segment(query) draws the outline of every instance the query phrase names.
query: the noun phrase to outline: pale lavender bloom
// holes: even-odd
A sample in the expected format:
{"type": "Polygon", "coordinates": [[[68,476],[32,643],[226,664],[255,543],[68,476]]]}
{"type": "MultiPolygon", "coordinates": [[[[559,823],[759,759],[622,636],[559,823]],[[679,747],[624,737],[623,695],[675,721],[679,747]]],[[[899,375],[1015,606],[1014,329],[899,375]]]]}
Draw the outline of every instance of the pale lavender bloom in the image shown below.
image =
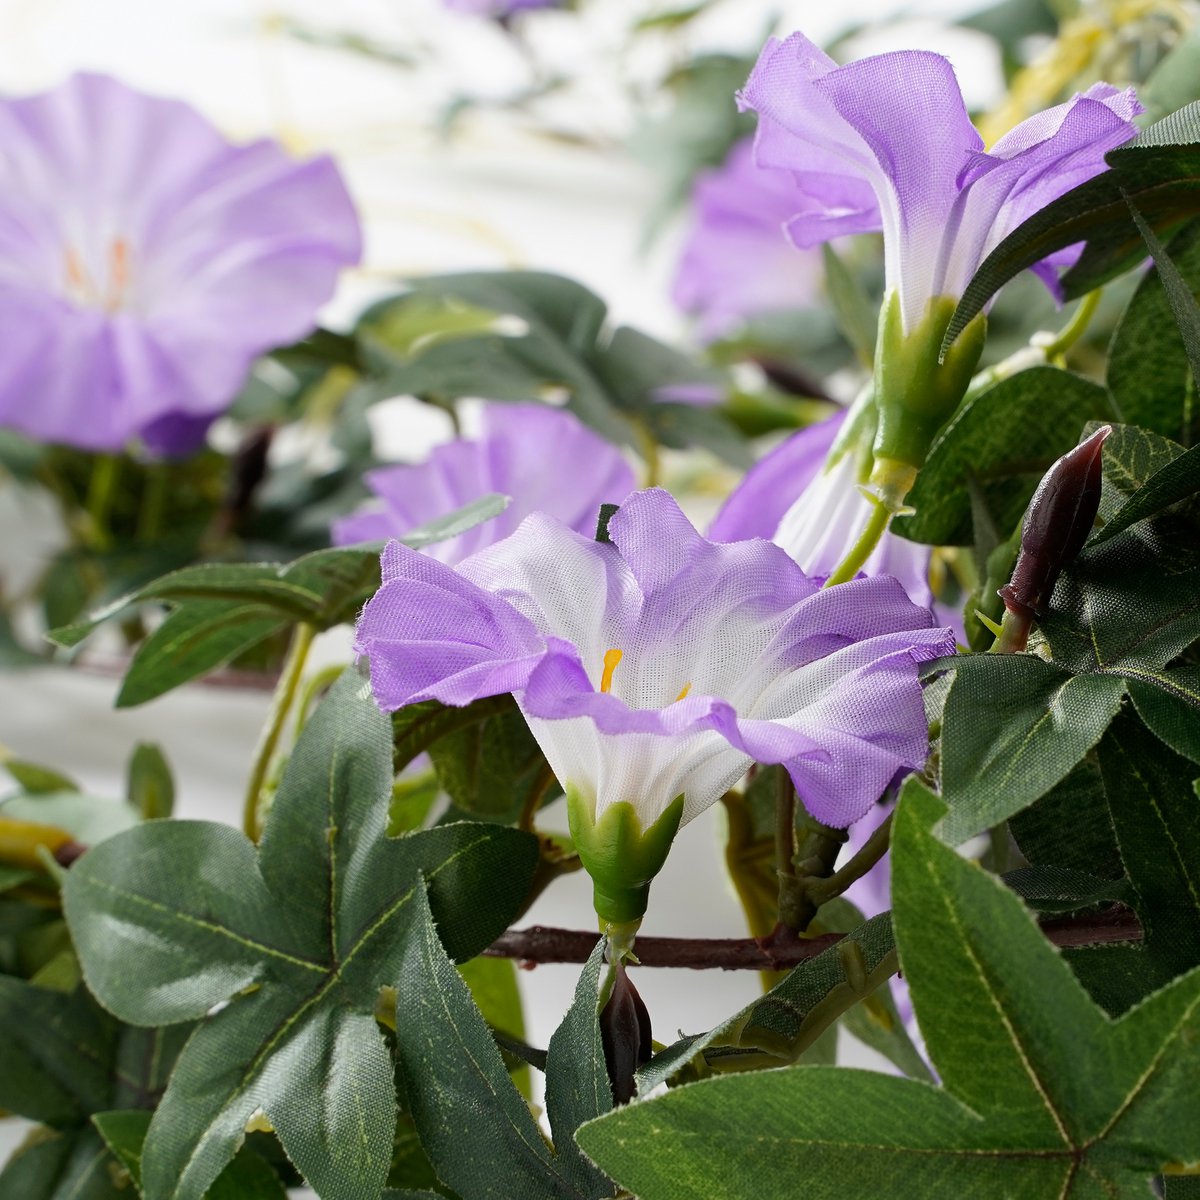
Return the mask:
{"type": "MultiPolygon", "coordinates": [[[[971,123],[950,63],[932,52],[904,51],[883,54],[841,66],[798,32],[782,42],[770,39],[738,100],[760,117],[754,152],[761,166],[792,170],[796,197],[787,228],[795,244],[805,248],[844,234],[883,230],[887,288],[898,292],[905,331],[919,324],[932,297],[959,297],[986,254],[1019,223],[1073,187],[1104,169],[1104,154],[1137,133],[1131,119],[1143,110],[1132,91],[1097,82],[1085,93],[1024,121],[987,151],[971,123]]],[[[1044,263],[1041,275],[1053,284],[1054,272],[1044,263]]]]}
{"type": "Polygon", "coordinates": [[[828,824],[844,826],[864,814],[891,781],[924,763],[928,739],[916,664],[953,651],[953,639],[890,578],[860,579],[824,590],[776,546],[757,540],[718,545],[699,536],[668,494],[655,488],[632,495],[608,524],[611,543],[596,543],[541,513],[530,516],[515,534],[452,568],[392,542],[383,555],[383,586],[365,608],[356,631],[356,650],[369,656],[374,694],[385,711],[430,698],[454,705],[512,691],[558,779],[592,806],[595,820],[612,804],[628,801],[645,831],[680,794],[685,822],[715,802],[754,762],[785,763],[810,812],[828,824]]]}
{"type": "Polygon", "coordinates": [[[157,451],[170,454],[194,449],[209,422],[236,396],[256,355],[309,333],[318,307],[332,295],[340,269],[359,260],[359,222],[338,171],[327,156],[296,162],[271,140],[234,147],[204,118],[185,103],[141,94],[106,76],[80,73],[48,93],[0,101],[0,319],[6,348],[0,359],[0,421],[37,439],[114,452],[138,436],[157,451]]]}
{"type": "Polygon", "coordinates": [[[402,537],[408,531],[462,507],[489,493],[508,495],[512,500],[502,513],[456,537],[430,546],[424,552],[452,565],[512,533],[531,512],[542,511],[561,520],[567,527],[589,536],[595,532],[600,504],[622,502],[635,485],[634,473],[618,449],[582,424],[569,412],[543,405],[489,404],[483,410],[481,435],[476,439],[458,439],[435,448],[423,464],[388,466],[368,472],[364,480],[379,500],[334,523],[332,534],[335,545],[402,537]]]}
{"type": "Polygon", "coordinates": [[[813,253],[799,252],[789,242],[785,227],[796,210],[796,187],[791,173],[755,165],[752,137],[735,144],[722,166],[699,174],[693,194],[693,222],[683,249],[673,285],[673,300],[681,308],[700,317],[699,335],[712,341],[752,315],[810,306],[820,292],[821,262],[813,253]]]}
{"type": "MultiPolygon", "coordinates": [[[[838,414],[828,420],[795,433],[751,468],[714,519],[708,535],[717,541],[732,541],[750,537],[764,537],[783,547],[808,575],[827,578],[840,564],[868,522],[871,503],[861,494],[857,457],[851,447],[829,462],[828,456],[846,416],[838,414]]],[[[928,608],[933,602],[929,581],[930,548],[885,532],[863,567],[864,574],[894,576],[914,602],[928,608]]]]}
{"type": "Polygon", "coordinates": [[[562,7],[565,0],[443,0],[444,7],[451,10],[469,14],[497,18],[505,18],[521,11],[562,7]]]}

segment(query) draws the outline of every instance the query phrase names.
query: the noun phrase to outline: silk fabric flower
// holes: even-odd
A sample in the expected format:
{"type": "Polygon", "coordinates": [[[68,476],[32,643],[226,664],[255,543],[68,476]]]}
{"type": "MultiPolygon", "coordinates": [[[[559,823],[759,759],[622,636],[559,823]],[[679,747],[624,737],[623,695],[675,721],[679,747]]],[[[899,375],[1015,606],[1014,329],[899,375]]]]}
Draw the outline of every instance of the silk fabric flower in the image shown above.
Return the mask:
{"type": "MultiPolygon", "coordinates": [[[[782,41],[769,40],[738,100],[760,115],[755,154],[760,165],[793,172],[795,203],[786,228],[797,246],[808,247],[846,233],[884,231],[886,287],[898,295],[904,330],[910,331],[921,321],[932,298],[960,296],[985,255],[1017,225],[1056,198],[1104,169],[1104,155],[1137,133],[1131,119],[1143,110],[1131,88],[1122,91],[1103,83],[1021,123],[987,151],[970,120],[950,62],[937,54],[921,51],[894,51],[841,66],[799,32],[782,41]]],[[[1044,264],[1040,274],[1053,284],[1053,264],[1044,264]]]]}
{"type": "Polygon", "coordinates": [[[138,437],[154,451],[169,455],[193,450],[210,421],[233,400],[257,355],[310,332],[317,308],[332,295],[340,270],[358,261],[361,248],[358,220],[341,178],[328,156],[296,162],[271,140],[231,146],[206,119],[182,102],[141,94],[103,75],[79,74],[45,94],[0,100],[0,320],[5,330],[5,352],[0,362],[0,423],[35,438],[98,451],[118,451],[138,437]]]}
{"type": "Polygon", "coordinates": [[[594,542],[541,513],[528,517],[515,534],[452,568],[393,542],[383,554],[383,585],[359,618],[355,650],[369,656],[374,694],[385,711],[430,698],[460,706],[484,696],[513,692],[563,787],[581,794],[597,821],[611,805],[631,805],[644,831],[680,796],[684,822],[714,803],[755,762],[786,764],[808,809],[822,821],[843,827],[865,813],[891,780],[923,764],[928,741],[916,664],[954,651],[954,640],[890,578],[861,579],[824,591],[776,546],[757,540],[720,545],[701,538],[667,493],[656,489],[634,494],[610,521],[611,544],[594,542]]]}
{"type": "Polygon", "coordinates": [[[493,492],[512,497],[504,512],[454,538],[429,546],[424,553],[453,564],[514,532],[528,514],[541,510],[561,520],[567,527],[588,535],[595,531],[600,504],[621,502],[634,487],[634,474],[618,449],[582,424],[571,413],[543,405],[493,404],[484,407],[481,433],[477,439],[459,439],[435,448],[423,464],[386,466],[367,473],[365,479],[378,501],[332,526],[335,545],[394,538],[493,492]]]}
{"type": "Polygon", "coordinates": [[[754,161],[753,140],[748,138],[734,145],[721,167],[700,173],[692,195],[693,221],[681,255],[673,287],[673,299],[679,307],[700,317],[699,333],[707,341],[723,335],[746,318],[761,313],[806,307],[820,294],[820,262],[813,253],[799,252],[789,242],[784,226],[795,211],[796,189],[791,173],[758,166],[754,161]]]}
{"type": "MultiPolygon", "coordinates": [[[[861,492],[858,455],[849,447],[831,462],[827,459],[847,416],[843,412],[794,434],[752,466],[718,513],[708,531],[711,539],[724,542],[763,536],[781,546],[807,574],[824,579],[836,569],[866,523],[871,506],[861,492]]],[[[887,532],[861,568],[866,575],[892,575],[915,603],[929,608],[933,601],[929,580],[930,549],[887,532]]]]}

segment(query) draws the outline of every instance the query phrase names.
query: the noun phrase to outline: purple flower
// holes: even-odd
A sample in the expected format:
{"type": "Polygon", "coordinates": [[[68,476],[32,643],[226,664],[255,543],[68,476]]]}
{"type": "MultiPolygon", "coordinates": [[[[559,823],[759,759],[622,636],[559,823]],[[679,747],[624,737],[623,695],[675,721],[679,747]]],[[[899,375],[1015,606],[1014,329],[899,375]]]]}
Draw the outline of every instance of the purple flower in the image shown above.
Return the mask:
{"type": "MultiPolygon", "coordinates": [[[[883,230],[887,289],[898,292],[904,330],[918,326],[933,297],[959,297],[985,255],[1021,221],[1103,169],[1105,153],[1135,135],[1132,118],[1143,110],[1133,92],[1098,83],[1065,103],[1025,120],[987,151],[970,120],[949,61],[930,52],[902,51],[873,56],[841,67],[799,32],[784,41],[769,40],[739,100],[760,115],[755,151],[760,165],[792,170],[796,187],[788,231],[796,244],[805,248],[843,234],[883,230]]],[[[1046,265],[1040,273],[1052,284],[1054,272],[1046,265]]]]}
{"type": "Polygon", "coordinates": [[[339,272],[360,257],[358,220],[337,169],[327,156],[296,163],[273,141],[231,146],[205,118],[183,103],[137,93],[105,75],[79,74],[46,94],[0,101],[0,317],[7,347],[0,363],[0,422],[39,439],[112,452],[139,436],[160,453],[192,450],[209,422],[231,402],[259,353],[308,333],[316,310],[332,294],[339,272]]]}
{"type": "Polygon", "coordinates": [[[424,464],[388,466],[367,473],[365,479],[379,502],[334,523],[332,532],[335,545],[400,537],[409,530],[458,509],[488,493],[497,492],[513,498],[504,512],[452,539],[430,546],[425,552],[451,565],[511,534],[531,512],[544,511],[586,536],[594,533],[600,504],[621,502],[634,487],[634,474],[618,449],[581,424],[570,412],[541,405],[491,404],[484,408],[482,435],[477,440],[459,439],[435,448],[424,464]]]}
{"type": "MultiPolygon", "coordinates": [[[[708,536],[722,542],[762,536],[783,547],[808,575],[825,578],[836,569],[865,526],[870,514],[870,502],[862,495],[858,456],[851,447],[829,456],[846,417],[841,414],[797,432],[752,467],[726,502],[711,525],[708,536]]],[[[886,531],[863,567],[864,574],[895,576],[913,602],[927,608],[934,602],[928,579],[930,549],[891,534],[886,531]]]]}
{"type": "Polygon", "coordinates": [[[540,512],[527,518],[515,534],[452,568],[392,542],[383,556],[383,585],[359,618],[355,650],[369,656],[374,695],[386,711],[429,698],[460,706],[484,696],[513,692],[563,788],[582,797],[596,823],[610,806],[629,805],[645,831],[681,796],[684,822],[714,803],[754,762],[785,763],[812,814],[841,827],[864,814],[891,780],[923,764],[928,740],[916,663],[954,651],[953,639],[890,578],[859,579],[824,591],[777,547],[758,540],[719,545],[700,537],[667,493],[656,489],[633,494],[609,523],[610,544],[596,543],[540,512]]]}
{"type": "Polygon", "coordinates": [[[708,341],[720,336],[747,317],[760,313],[809,306],[818,295],[821,275],[819,260],[810,253],[799,253],[789,242],[784,228],[796,209],[796,189],[791,173],[758,166],[754,161],[752,138],[735,144],[721,167],[700,174],[693,195],[694,220],[681,255],[673,287],[673,300],[685,311],[700,315],[700,335],[708,341]]]}
{"type": "Polygon", "coordinates": [[[496,18],[507,18],[520,11],[562,7],[564,0],[443,0],[444,7],[450,10],[475,15],[496,18]]]}

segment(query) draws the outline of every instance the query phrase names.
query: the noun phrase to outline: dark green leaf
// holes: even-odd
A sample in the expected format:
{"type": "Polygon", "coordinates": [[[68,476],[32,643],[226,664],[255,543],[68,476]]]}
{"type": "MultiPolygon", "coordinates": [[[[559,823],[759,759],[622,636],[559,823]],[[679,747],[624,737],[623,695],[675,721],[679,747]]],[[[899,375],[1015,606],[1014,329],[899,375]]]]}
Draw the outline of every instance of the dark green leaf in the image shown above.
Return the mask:
{"type": "MultiPolygon", "coordinates": [[[[1198,415],[1195,410],[1195,383],[1191,375],[1187,352],[1172,314],[1172,306],[1159,268],[1148,273],[1139,285],[1115,331],[1109,351],[1107,383],[1123,421],[1144,427],[1189,446],[1198,415]]],[[[1169,253],[1174,264],[1187,280],[1200,280],[1200,222],[1194,222],[1170,242],[1169,253]]]]}
{"type": "Polygon", "coordinates": [[[263,1107],[293,1163],[327,1200],[355,1199],[383,1186],[390,1162],[395,1113],[390,1061],[373,1016],[375,996],[399,961],[403,916],[422,872],[428,879],[454,955],[467,958],[493,939],[523,901],[537,849],[532,837],[493,826],[455,825],[390,841],[382,835],[392,777],[390,723],[375,705],[363,681],[350,669],[304,728],[275,798],[260,850],[229,827],[201,822],[150,822],[95,847],[71,868],[64,891],[66,910],[88,984],[114,1013],[141,1024],[205,1018],[186,1046],[150,1129],[144,1165],[148,1191],[164,1200],[198,1200],[232,1157],[248,1118],[263,1107]],[[204,885],[180,890],[180,878],[204,885]]]}
{"type": "Polygon", "coordinates": [[[1200,764],[1200,666],[1182,666],[1131,677],[1128,682],[1129,693],[1142,720],[1155,735],[1177,753],[1200,764]]]}
{"type": "Polygon", "coordinates": [[[938,799],[914,780],[906,786],[893,827],[893,886],[901,959],[942,1087],[846,1069],[806,1067],[709,1080],[615,1112],[583,1126],[577,1137],[587,1154],[642,1200],[718,1195],[731,1200],[792,1195],[798,1178],[814,1200],[886,1196],[907,1200],[1008,1200],[1013,1197],[1056,1197],[1062,1200],[1145,1194],[1148,1178],[1165,1160],[1194,1161],[1200,1148],[1200,1095],[1194,1087],[1200,1029],[1200,970],[1178,980],[1118,1022],[1110,1022],[1088,998],[1018,899],[997,880],[936,839],[929,828],[946,811],[938,799]]]}
{"type": "Polygon", "coordinates": [[[613,1195],[613,1184],[575,1147],[574,1131],[582,1124],[611,1110],[614,1104],[606,1067],[598,1017],[600,974],[604,964],[605,939],[600,939],[584,967],[577,985],[573,1003],[549,1043],[546,1065],[546,1105],[561,1169],[582,1195],[599,1198],[613,1195]]]}
{"type": "Polygon", "coordinates": [[[1200,768],[1163,746],[1132,714],[1123,714],[1112,726],[1099,748],[1099,759],[1120,849],[1136,898],[1135,903],[1144,931],[1143,954],[1157,958],[1170,976],[1200,965],[1200,807],[1192,784],[1200,768]]]}
{"type": "Polygon", "coordinates": [[[1032,805],[1013,816],[1009,827],[1022,853],[1031,864],[1091,873],[1111,880],[1122,875],[1124,869],[1111,820],[1107,796],[1094,754],[1089,754],[1062,780],[1032,805]]]}
{"type": "Polygon", "coordinates": [[[1063,780],[1098,740],[1118,710],[1125,691],[1125,681],[1117,675],[1075,674],[1031,655],[980,655],[955,660],[956,672],[944,709],[942,741],[942,784],[950,810],[943,826],[943,836],[953,845],[1000,823],[1034,802],[1063,780]]]}
{"type": "MultiPolygon", "coordinates": [[[[286,1200],[287,1193],[277,1174],[266,1162],[247,1147],[242,1147],[207,1192],[205,1200],[286,1200]]],[[[111,1152],[125,1167],[140,1193],[142,1187],[141,1171],[143,1148],[152,1117],[152,1113],[142,1110],[117,1110],[93,1115],[93,1123],[111,1152]]]]}
{"type": "Polygon", "coordinates": [[[1003,876],[1004,884],[1021,897],[1029,907],[1040,913],[1068,913],[1114,902],[1129,902],[1131,890],[1127,879],[1103,879],[1087,872],[1056,865],[1034,865],[1006,872],[1003,876]]]}
{"type": "Polygon", "coordinates": [[[680,1074],[689,1064],[703,1061],[725,1072],[773,1066],[796,1061],[837,1018],[896,972],[896,960],[889,913],[871,918],[836,945],[801,963],[770,991],[707,1034],[684,1038],[657,1054],[637,1073],[640,1094],[680,1074]]]}
{"type": "Polygon", "coordinates": [[[1153,231],[1170,232],[1196,214],[1200,177],[1200,103],[1193,103],[1143,130],[1135,139],[1106,155],[1110,169],[1075,188],[1028,218],[993,249],[966,288],[948,329],[944,345],[949,345],[1006,281],[1056,251],[1083,241],[1087,243],[1080,259],[1061,280],[1067,299],[1078,297],[1137,264],[1145,256],[1144,243],[1129,210],[1133,204],[1153,231]]]}
{"type": "Polygon", "coordinates": [[[1002,537],[1017,524],[1043,473],[1060,455],[1076,445],[1085,422],[1112,414],[1107,392],[1098,385],[1070,372],[1050,367],[1038,367],[1018,373],[968,400],[938,436],[906,502],[917,510],[914,515],[897,519],[893,526],[898,533],[913,540],[933,544],[971,544],[973,540],[971,481],[975,483],[996,529],[1002,537]]]}
{"type": "Polygon", "coordinates": [[[0,1172],[0,1196],[23,1200],[130,1200],[128,1187],[119,1187],[112,1173],[117,1166],[98,1134],[88,1126],[81,1131],[58,1134],[19,1149],[0,1172]]]}
{"type": "Polygon", "coordinates": [[[523,1100],[510,1080],[499,1051],[466,986],[444,952],[420,883],[401,940],[397,980],[397,1079],[402,1096],[439,1177],[465,1200],[506,1199],[519,1195],[553,1198],[583,1196],[567,1180],[523,1100]]]}
{"type": "MultiPolygon", "coordinates": [[[[517,977],[517,967],[514,960],[480,955],[460,965],[459,972],[469,987],[474,1002],[495,1036],[499,1035],[513,1042],[520,1042],[525,1036],[524,1012],[517,977]]],[[[515,1059],[509,1063],[510,1074],[522,1094],[528,1099],[530,1095],[529,1072],[527,1064],[515,1059]]]]}
{"type": "Polygon", "coordinates": [[[440,784],[457,807],[473,815],[506,824],[514,822],[527,804],[537,803],[541,797],[558,793],[544,756],[515,703],[510,704],[432,742],[428,748],[440,784]]]}

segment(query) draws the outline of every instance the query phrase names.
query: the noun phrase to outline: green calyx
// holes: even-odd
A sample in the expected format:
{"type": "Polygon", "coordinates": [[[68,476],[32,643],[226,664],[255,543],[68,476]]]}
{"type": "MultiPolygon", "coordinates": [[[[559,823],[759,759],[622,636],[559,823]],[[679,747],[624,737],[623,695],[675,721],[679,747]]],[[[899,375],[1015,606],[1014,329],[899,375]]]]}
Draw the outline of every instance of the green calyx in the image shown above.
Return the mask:
{"type": "Polygon", "coordinates": [[[632,935],[646,910],[650,883],[663,866],[682,818],[684,802],[682,794],[644,831],[634,805],[626,801],[610,804],[597,820],[594,802],[586,799],[572,786],[567,787],[567,801],[569,827],[582,863],[593,880],[594,904],[602,932],[618,934],[625,930],[632,935]]]}
{"type": "Polygon", "coordinates": [[[957,408],[967,390],[981,354],[986,334],[986,319],[982,313],[972,320],[946,352],[944,360],[939,363],[941,344],[958,301],[943,295],[930,300],[924,317],[912,330],[904,331],[898,292],[888,294],[881,310],[875,372],[875,399],[879,420],[874,447],[877,478],[872,481],[894,492],[903,476],[913,477],[924,462],[935,435],[957,408]]]}

